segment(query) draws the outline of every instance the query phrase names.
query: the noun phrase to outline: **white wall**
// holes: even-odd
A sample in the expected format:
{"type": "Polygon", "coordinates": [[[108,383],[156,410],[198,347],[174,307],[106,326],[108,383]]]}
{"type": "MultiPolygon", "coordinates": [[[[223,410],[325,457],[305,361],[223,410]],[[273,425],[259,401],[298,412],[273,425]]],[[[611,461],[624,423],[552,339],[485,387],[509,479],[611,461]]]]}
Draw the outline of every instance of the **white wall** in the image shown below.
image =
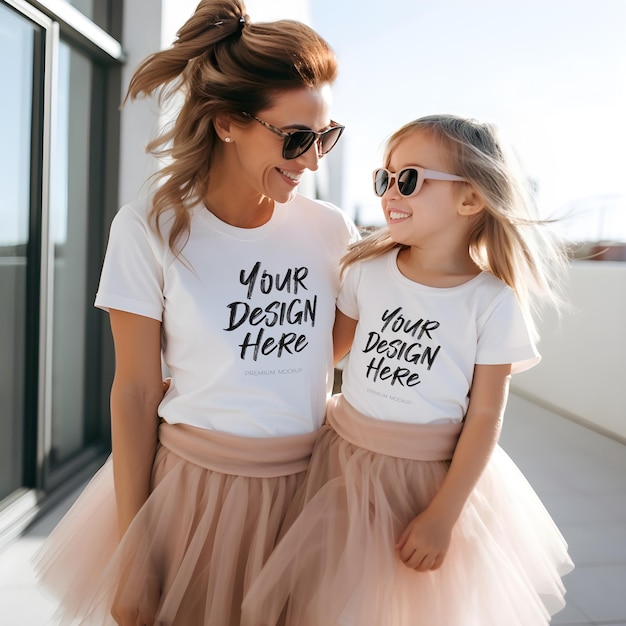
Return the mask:
{"type": "Polygon", "coordinates": [[[576,261],[571,264],[567,289],[567,296],[572,306],[572,311],[563,313],[560,321],[554,313],[545,316],[539,326],[542,339],[539,346],[543,359],[539,365],[527,372],[513,376],[511,389],[540,404],[544,404],[589,426],[626,442],[626,263],[602,261],[576,261]]]}
{"type": "MultiPolygon", "coordinates": [[[[158,108],[155,102],[149,99],[141,99],[124,105],[121,114],[119,205],[130,202],[147,192],[147,188],[144,184],[147,178],[156,171],[157,161],[145,153],[145,146],[158,130],[159,118],[158,108]]],[[[162,13],[160,0],[125,0],[124,6],[122,43],[127,59],[122,71],[122,94],[124,95],[130,79],[138,64],[147,56],[161,47],[162,35],[162,13]]]]}

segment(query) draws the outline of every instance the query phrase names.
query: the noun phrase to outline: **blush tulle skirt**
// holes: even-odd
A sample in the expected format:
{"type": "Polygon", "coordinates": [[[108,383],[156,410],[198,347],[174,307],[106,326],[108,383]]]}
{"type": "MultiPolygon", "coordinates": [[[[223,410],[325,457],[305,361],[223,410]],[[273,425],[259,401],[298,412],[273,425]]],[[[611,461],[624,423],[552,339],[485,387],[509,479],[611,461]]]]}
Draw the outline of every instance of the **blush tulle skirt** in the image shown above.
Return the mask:
{"type": "Polygon", "coordinates": [[[111,459],[107,461],[49,537],[35,558],[35,566],[41,581],[61,602],[56,618],[60,624],[108,625],[116,623],[111,614],[112,606],[133,608],[140,605],[151,618],[150,625],[203,626],[239,626],[242,597],[272,550],[283,527],[286,511],[304,477],[316,434],[276,438],[243,438],[182,425],[162,424],[159,428],[159,444],[153,469],[151,494],[122,539],[118,538],[117,515],[111,459]]]}
{"type": "Polygon", "coordinates": [[[530,485],[504,451],[498,446],[454,527],[451,543],[443,565],[437,570],[422,573],[405,567],[393,546],[408,522],[428,505],[445,477],[462,426],[449,424],[417,425],[374,420],[358,413],[339,395],[330,400],[326,423],[318,437],[306,480],[287,515],[287,531],[244,598],[242,623],[246,626],[274,625],[283,622],[293,626],[538,626],[550,623],[550,616],[564,607],[564,587],[560,578],[573,568],[565,541],[530,485]]]}

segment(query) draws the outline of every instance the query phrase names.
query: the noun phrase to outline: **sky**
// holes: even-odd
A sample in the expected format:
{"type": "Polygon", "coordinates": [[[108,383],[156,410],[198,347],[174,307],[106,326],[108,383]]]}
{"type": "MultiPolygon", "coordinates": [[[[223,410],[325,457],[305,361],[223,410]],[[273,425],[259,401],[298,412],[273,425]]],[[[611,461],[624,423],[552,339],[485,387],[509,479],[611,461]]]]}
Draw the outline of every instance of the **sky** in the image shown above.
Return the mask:
{"type": "MultiPolygon", "coordinates": [[[[514,148],[537,189],[537,202],[543,217],[558,217],[566,234],[576,241],[626,241],[626,0],[361,0],[246,0],[248,11],[254,22],[288,18],[309,22],[333,46],[339,59],[340,75],[334,86],[333,118],[347,126],[340,145],[327,159],[329,167],[342,169],[343,190],[336,202],[353,217],[358,207],[361,224],[379,224],[383,222],[379,204],[371,189],[371,171],[382,164],[382,146],[392,132],[410,120],[432,113],[453,113],[496,124],[514,148]]],[[[170,44],[178,28],[195,9],[198,0],[169,0],[164,3],[163,45],[170,44]]],[[[5,222],[4,233],[15,238],[27,225],[5,222]]],[[[23,63],[13,61],[7,66],[1,63],[3,72],[25,72],[23,63]]],[[[2,160],[8,172],[22,163],[19,159],[2,160]]]]}
{"type": "Polygon", "coordinates": [[[452,113],[496,124],[520,157],[522,165],[538,186],[537,202],[543,217],[579,216],[562,222],[571,237],[578,239],[626,239],[626,0],[605,0],[387,0],[379,2],[343,2],[336,0],[309,0],[310,23],[334,47],[340,62],[340,76],[334,87],[333,118],[348,126],[342,139],[345,189],[342,200],[343,208],[353,215],[357,204],[364,222],[381,223],[380,203],[371,190],[371,171],[382,164],[382,146],[388,135],[408,121],[431,113],[452,113]]]}

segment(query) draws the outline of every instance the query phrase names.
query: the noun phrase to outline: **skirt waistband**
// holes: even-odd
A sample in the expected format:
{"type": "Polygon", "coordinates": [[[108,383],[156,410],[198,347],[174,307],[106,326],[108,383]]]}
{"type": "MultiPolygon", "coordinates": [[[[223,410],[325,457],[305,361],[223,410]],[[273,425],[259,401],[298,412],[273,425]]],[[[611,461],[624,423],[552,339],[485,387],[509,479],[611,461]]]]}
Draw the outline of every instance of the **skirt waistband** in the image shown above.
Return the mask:
{"type": "Polygon", "coordinates": [[[232,475],[263,478],[283,476],[299,473],[307,469],[317,432],[291,436],[261,438],[255,437],[244,437],[182,424],[170,424],[163,421],[159,427],[159,440],[161,444],[183,459],[209,470],[232,475]]]}
{"type": "Polygon", "coordinates": [[[446,424],[414,424],[374,419],[362,414],[349,404],[342,395],[338,394],[331,398],[327,407],[326,418],[331,427],[345,440],[359,447],[381,454],[405,459],[427,461],[444,461],[452,458],[462,427],[462,423],[446,424]]]}

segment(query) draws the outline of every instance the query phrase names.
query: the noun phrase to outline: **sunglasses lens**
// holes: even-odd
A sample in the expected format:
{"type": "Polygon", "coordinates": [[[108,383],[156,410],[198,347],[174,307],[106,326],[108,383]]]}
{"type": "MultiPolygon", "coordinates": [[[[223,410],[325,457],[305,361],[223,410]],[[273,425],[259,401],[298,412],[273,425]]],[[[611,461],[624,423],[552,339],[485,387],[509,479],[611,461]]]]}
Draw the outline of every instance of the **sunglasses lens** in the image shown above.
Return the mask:
{"type": "Polygon", "coordinates": [[[294,159],[301,155],[309,149],[315,140],[315,134],[311,131],[295,131],[291,133],[285,139],[283,150],[283,156],[287,159],[294,159]]]}
{"type": "Polygon", "coordinates": [[[377,196],[382,197],[388,187],[389,183],[389,175],[385,169],[379,169],[375,171],[374,178],[374,191],[377,196]]]}
{"type": "Polygon", "coordinates": [[[327,154],[335,146],[341,135],[343,131],[343,127],[334,127],[329,129],[322,134],[320,138],[320,154],[323,155],[327,154]]]}
{"type": "Polygon", "coordinates": [[[410,196],[415,191],[418,181],[419,174],[417,170],[412,168],[408,168],[399,172],[397,180],[398,190],[402,196],[410,196]]]}

